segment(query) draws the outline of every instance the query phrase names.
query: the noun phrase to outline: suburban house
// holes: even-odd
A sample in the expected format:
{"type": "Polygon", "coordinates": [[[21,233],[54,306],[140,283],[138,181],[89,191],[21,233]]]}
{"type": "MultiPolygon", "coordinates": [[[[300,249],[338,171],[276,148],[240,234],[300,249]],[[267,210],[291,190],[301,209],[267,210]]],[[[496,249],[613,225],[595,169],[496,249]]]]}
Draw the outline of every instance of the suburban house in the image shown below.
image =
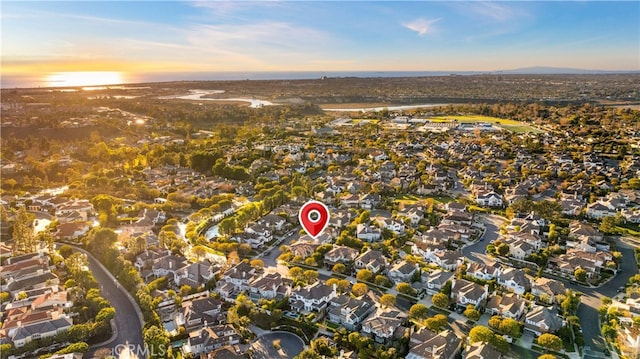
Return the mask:
{"type": "Polygon", "coordinates": [[[158,278],[164,276],[169,276],[169,278],[175,282],[175,275],[178,271],[187,266],[187,259],[181,256],[171,255],[160,258],[154,262],[151,269],[155,277],[158,278]]]}
{"type": "Polygon", "coordinates": [[[613,260],[613,258],[611,254],[607,252],[599,252],[593,253],[572,249],[568,249],[566,253],[550,259],[551,268],[555,268],[565,275],[573,276],[576,269],[581,268],[585,270],[588,278],[592,277],[599,274],[601,268],[605,267],[606,263],[613,260]]]}
{"type": "Polygon", "coordinates": [[[335,286],[332,288],[318,281],[306,287],[299,287],[292,291],[290,298],[289,297],[291,308],[299,312],[320,312],[324,310],[332,299],[336,297],[337,295],[335,286]]]}
{"type": "Polygon", "coordinates": [[[518,259],[522,260],[531,255],[535,251],[535,247],[527,242],[519,239],[505,242],[509,245],[509,256],[518,259]]]}
{"type": "Polygon", "coordinates": [[[42,321],[27,325],[21,326],[8,332],[7,335],[11,340],[17,349],[34,340],[52,337],[67,331],[73,324],[72,319],[67,317],[61,317],[59,318],[46,321],[42,321]]]}
{"type": "Polygon", "coordinates": [[[324,261],[327,266],[331,267],[338,263],[348,264],[353,262],[359,254],[359,253],[356,249],[344,246],[336,246],[324,255],[324,261]]]}
{"type": "Polygon", "coordinates": [[[56,216],[61,216],[70,213],[77,212],[82,213],[82,217],[86,220],[94,213],[94,208],[89,200],[84,200],[76,199],[64,203],[57,206],[55,213],[56,216]]]}
{"type": "Polygon", "coordinates": [[[575,221],[570,224],[569,240],[567,242],[566,246],[570,248],[574,248],[585,252],[589,252],[593,253],[597,251],[599,247],[603,247],[599,250],[603,250],[609,246],[607,244],[605,248],[603,243],[604,235],[592,226],[588,224],[576,221],[575,221]]]}
{"type": "Polygon", "coordinates": [[[377,221],[378,225],[382,228],[390,231],[398,235],[404,234],[405,230],[405,224],[400,221],[395,219],[387,218],[379,218],[377,221]]]}
{"type": "Polygon", "coordinates": [[[389,279],[390,279],[396,283],[402,282],[411,283],[413,277],[419,270],[418,264],[412,264],[408,262],[404,261],[400,261],[389,269],[388,274],[389,279]]]}
{"type": "Polygon", "coordinates": [[[482,342],[476,342],[468,345],[463,353],[462,357],[466,359],[502,359],[502,354],[490,345],[486,343],[482,342]]]}
{"type": "Polygon", "coordinates": [[[544,333],[555,333],[562,327],[563,323],[562,319],[552,310],[544,306],[534,305],[531,309],[525,316],[524,328],[538,336],[544,333]]]}
{"type": "Polygon", "coordinates": [[[256,301],[263,298],[266,299],[282,299],[290,294],[292,281],[288,278],[282,276],[278,272],[274,273],[266,273],[261,276],[255,276],[253,280],[249,284],[249,295],[252,300],[256,301]]]}
{"type": "Polygon", "coordinates": [[[452,281],[455,277],[454,273],[452,272],[440,270],[437,270],[429,273],[423,272],[422,276],[423,280],[422,281],[426,286],[426,290],[428,294],[432,295],[439,292],[442,288],[448,281],[452,281]]]}
{"type": "Polygon", "coordinates": [[[254,280],[254,277],[259,276],[261,272],[261,270],[251,266],[248,262],[242,261],[235,266],[229,269],[221,276],[221,280],[217,282],[215,291],[219,293],[225,300],[233,300],[233,296],[243,291],[249,291],[249,283],[254,280]]]}
{"type": "Polygon", "coordinates": [[[295,256],[299,256],[302,258],[306,258],[312,255],[315,251],[320,245],[320,244],[308,242],[298,241],[289,245],[289,251],[295,256]]]}
{"type": "Polygon", "coordinates": [[[496,262],[492,265],[488,265],[483,262],[470,262],[467,268],[466,274],[479,279],[487,281],[494,279],[501,273],[501,266],[496,262]]]}
{"type": "Polygon", "coordinates": [[[432,252],[429,260],[433,263],[446,270],[455,270],[463,263],[464,259],[462,252],[458,251],[444,250],[446,251],[432,252]]]}
{"type": "Polygon", "coordinates": [[[356,228],[356,238],[370,242],[377,241],[381,239],[381,230],[377,228],[363,223],[359,223],[356,228]]]}
{"type": "Polygon", "coordinates": [[[540,299],[548,299],[546,300],[549,304],[555,302],[558,295],[564,295],[566,292],[566,288],[562,282],[557,280],[542,277],[535,280],[532,286],[531,291],[532,294],[540,299]]]}
{"type": "Polygon", "coordinates": [[[525,300],[512,293],[501,296],[492,296],[487,303],[485,309],[485,313],[489,313],[493,315],[500,315],[500,316],[517,320],[523,315],[527,304],[525,300]]]}
{"type": "Polygon", "coordinates": [[[441,222],[443,224],[451,224],[467,226],[471,226],[473,222],[473,214],[469,212],[463,211],[449,211],[444,217],[441,222]]]}
{"type": "Polygon", "coordinates": [[[616,208],[610,203],[602,201],[597,201],[587,205],[586,214],[587,217],[593,219],[601,219],[608,216],[616,216],[617,212],[616,208]]]}
{"type": "Polygon", "coordinates": [[[212,297],[206,297],[182,302],[182,312],[176,316],[176,322],[177,326],[184,326],[189,331],[201,328],[208,325],[212,325],[218,322],[218,317],[221,313],[222,309],[222,302],[219,300],[212,297]]]}
{"type": "Polygon", "coordinates": [[[80,237],[88,233],[90,229],[88,223],[81,221],[79,222],[61,223],[56,227],[55,237],[59,239],[66,240],[72,240],[80,237]]]}
{"type": "Polygon", "coordinates": [[[373,302],[372,302],[366,298],[362,299],[353,298],[348,295],[340,295],[330,300],[328,310],[328,320],[343,326],[350,331],[356,331],[360,330],[360,325],[364,319],[376,309],[373,302]]]}
{"type": "Polygon", "coordinates": [[[366,194],[359,198],[359,204],[360,208],[368,209],[372,209],[377,207],[381,202],[381,198],[379,195],[375,194],[366,194]]]}
{"type": "Polygon", "coordinates": [[[276,231],[281,231],[285,228],[284,227],[287,222],[285,218],[281,216],[273,214],[268,214],[260,219],[258,222],[259,223],[267,227],[268,228],[274,229],[276,231]]]}
{"type": "Polygon", "coordinates": [[[503,201],[502,196],[493,191],[490,191],[490,192],[483,194],[478,195],[476,198],[476,203],[481,206],[498,207],[502,207],[503,205],[503,201]]]}
{"type": "Polygon", "coordinates": [[[468,281],[464,279],[452,279],[452,287],[451,294],[453,299],[455,299],[458,307],[466,308],[470,303],[477,309],[484,307],[488,296],[488,285],[482,286],[476,283],[468,281]]]}
{"type": "Polygon", "coordinates": [[[407,329],[404,325],[407,323],[407,314],[404,312],[396,309],[388,310],[379,309],[377,312],[371,314],[362,324],[361,332],[373,338],[376,343],[388,343],[395,338],[399,338],[402,337],[407,329]]]}
{"type": "Polygon", "coordinates": [[[179,269],[174,273],[174,278],[176,286],[188,285],[195,288],[206,283],[214,278],[215,272],[218,270],[207,261],[201,261],[203,262],[190,263],[179,269]]]}
{"type": "Polygon", "coordinates": [[[497,280],[498,284],[502,285],[507,288],[507,290],[514,292],[518,294],[523,294],[527,291],[531,289],[531,280],[527,276],[523,270],[513,268],[509,267],[504,270],[498,275],[497,280]]]}
{"type": "Polygon", "coordinates": [[[411,335],[410,342],[410,350],[406,357],[408,359],[453,359],[458,357],[462,349],[463,341],[450,329],[437,333],[432,332],[426,328],[422,328],[411,335]]]}
{"type": "Polygon", "coordinates": [[[354,265],[356,269],[366,269],[370,270],[374,274],[381,272],[386,267],[388,263],[386,258],[382,252],[377,250],[368,249],[364,252],[354,259],[354,265]]]}
{"type": "Polygon", "coordinates": [[[189,337],[186,344],[181,349],[185,355],[197,356],[208,353],[225,346],[238,344],[240,342],[241,336],[237,333],[232,325],[227,324],[225,325],[218,325],[211,327],[205,327],[199,330],[195,331],[189,333],[189,337]]]}

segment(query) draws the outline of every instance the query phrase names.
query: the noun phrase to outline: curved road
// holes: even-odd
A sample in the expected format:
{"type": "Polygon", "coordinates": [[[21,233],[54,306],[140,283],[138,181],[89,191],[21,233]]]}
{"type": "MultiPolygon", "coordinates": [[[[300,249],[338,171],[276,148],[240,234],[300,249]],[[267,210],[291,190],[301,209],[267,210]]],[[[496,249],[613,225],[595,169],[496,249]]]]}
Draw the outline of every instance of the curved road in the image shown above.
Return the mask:
{"type": "Polygon", "coordinates": [[[276,331],[274,332],[268,332],[259,336],[251,345],[254,351],[253,354],[253,358],[260,359],[283,359],[292,358],[301,353],[304,349],[304,342],[298,335],[284,331],[276,331]],[[281,348],[279,351],[274,348],[274,341],[279,341],[281,348]]]}
{"type": "Polygon", "coordinates": [[[601,352],[604,347],[604,341],[601,335],[599,320],[599,315],[597,310],[602,304],[601,298],[606,297],[611,298],[617,294],[617,290],[628,282],[629,278],[638,272],[638,266],[634,255],[633,246],[624,242],[619,238],[615,238],[616,249],[622,253],[623,259],[618,273],[608,282],[597,288],[591,288],[573,284],[563,280],[566,287],[571,290],[583,293],[581,303],[578,309],[577,314],[580,319],[581,325],[585,339],[585,345],[590,347],[592,353],[597,347],[601,352]]]}
{"type": "MultiPolygon", "coordinates": [[[[580,319],[586,346],[590,347],[589,353],[596,355],[601,354],[604,348],[604,341],[601,335],[597,309],[602,305],[602,297],[615,297],[618,289],[627,283],[630,277],[638,273],[638,266],[636,262],[632,245],[627,243],[619,238],[615,238],[616,249],[622,253],[624,259],[617,274],[608,282],[597,288],[592,288],[570,283],[568,280],[553,278],[564,282],[566,288],[576,292],[582,293],[581,304],[577,311],[577,315],[580,319]]],[[[497,239],[499,235],[499,229],[505,218],[494,215],[480,215],[486,225],[486,230],[483,236],[483,240],[477,242],[462,249],[464,256],[472,261],[491,261],[485,253],[487,245],[493,240],[497,239]]],[[[591,355],[588,357],[597,357],[591,355]]]]}
{"type": "MultiPolygon", "coordinates": [[[[116,356],[128,345],[134,353],[139,354],[145,353],[141,322],[138,314],[140,310],[135,302],[133,302],[126,291],[104,267],[98,261],[95,257],[85,250],[75,246],[70,246],[75,250],[83,253],[87,255],[89,269],[101,287],[101,293],[104,298],[108,300],[115,309],[115,320],[117,331],[117,336],[107,343],[92,346],[85,357],[92,358],[94,354],[98,349],[107,348],[116,356]]],[[[69,245],[62,243],[58,243],[55,245],[69,245]]]]}
{"type": "Polygon", "coordinates": [[[486,229],[480,241],[463,248],[462,251],[465,257],[472,261],[479,262],[495,262],[495,260],[491,259],[485,254],[487,245],[492,241],[496,240],[499,236],[500,225],[507,219],[498,215],[488,214],[479,215],[485,225],[486,229]]]}

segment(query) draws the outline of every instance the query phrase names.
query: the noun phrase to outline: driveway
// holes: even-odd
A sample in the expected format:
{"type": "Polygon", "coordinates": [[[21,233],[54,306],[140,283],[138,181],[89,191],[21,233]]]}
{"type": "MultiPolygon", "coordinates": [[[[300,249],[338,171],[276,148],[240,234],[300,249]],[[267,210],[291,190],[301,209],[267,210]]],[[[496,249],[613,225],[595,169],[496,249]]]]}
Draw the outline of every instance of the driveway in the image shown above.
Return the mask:
{"type": "Polygon", "coordinates": [[[304,347],[304,343],[302,339],[293,333],[285,332],[270,332],[258,337],[252,344],[253,354],[252,358],[257,359],[286,359],[293,358],[303,351],[304,347]],[[280,348],[278,351],[274,346],[274,341],[279,340],[280,348]]]}
{"type": "Polygon", "coordinates": [[[129,299],[125,290],[111,275],[105,268],[98,263],[98,260],[86,251],[80,248],[71,246],[74,250],[79,251],[87,255],[89,269],[101,287],[101,294],[114,307],[116,312],[114,317],[117,330],[117,336],[111,341],[102,345],[93,345],[85,356],[87,358],[93,358],[94,353],[99,349],[104,348],[109,348],[115,355],[127,347],[131,348],[134,354],[140,354],[145,353],[144,348],[144,343],[142,335],[142,327],[136,309],[135,304],[129,299]]]}

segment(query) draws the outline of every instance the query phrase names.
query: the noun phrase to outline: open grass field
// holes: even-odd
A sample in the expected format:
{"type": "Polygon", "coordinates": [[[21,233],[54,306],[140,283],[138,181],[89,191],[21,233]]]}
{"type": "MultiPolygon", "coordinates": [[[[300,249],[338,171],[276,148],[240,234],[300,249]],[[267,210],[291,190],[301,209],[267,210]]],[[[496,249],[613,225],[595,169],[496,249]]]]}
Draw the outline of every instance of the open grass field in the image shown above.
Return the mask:
{"type": "Polygon", "coordinates": [[[455,120],[462,122],[482,122],[494,124],[507,130],[517,133],[538,132],[542,132],[542,131],[527,124],[522,122],[512,120],[480,115],[464,115],[460,116],[445,116],[428,118],[431,122],[449,122],[455,120]]]}
{"type": "Polygon", "coordinates": [[[455,200],[451,197],[447,196],[423,196],[425,197],[413,195],[403,194],[404,195],[399,195],[395,197],[395,202],[404,204],[411,205],[418,203],[423,203],[429,199],[433,200],[437,204],[445,204],[455,200]]]}
{"type": "Polygon", "coordinates": [[[376,124],[381,120],[375,119],[352,119],[351,122],[355,124],[364,123],[371,123],[376,124]]]}

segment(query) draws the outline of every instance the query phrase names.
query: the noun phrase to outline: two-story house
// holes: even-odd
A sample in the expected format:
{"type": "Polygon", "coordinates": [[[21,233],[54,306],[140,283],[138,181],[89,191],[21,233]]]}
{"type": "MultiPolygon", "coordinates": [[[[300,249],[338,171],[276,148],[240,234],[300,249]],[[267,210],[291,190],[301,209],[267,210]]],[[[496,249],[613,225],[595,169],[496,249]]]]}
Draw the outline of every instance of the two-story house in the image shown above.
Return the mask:
{"type": "Polygon", "coordinates": [[[474,306],[477,309],[484,307],[488,296],[488,285],[483,286],[463,279],[452,279],[452,287],[451,294],[458,307],[465,308],[470,304],[474,306]]]}
{"type": "Polygon", "coordinates": [[[368,249],[364,252],[354,259],[354,265],[356,269],[366,269],[370,270],[373,274],[379,273],[384,270],[388,263],[386,258],[382,252],[377,250],[368,249]]]}
{"type": "Polygon", "coordinates": [[[351,331],[356,331],[360,330],[361,324],[364,319],[376,309],[372,301],[368,300],[366,296],[362,299],[353,298],[348,295],[340,295],[330,300],[330,302],[327,311],[329,320],[342,326],[351,331]]]}
{"type": "Polygon", "coordinates": [[[330,287],[319,281],[305,287],[298,287],[291,292],[290,300],[290,304],[293,309],[299,312],[323,312],[326,308],[331,299],[335,298],[337,295],[336,288],[330,287]]]}

